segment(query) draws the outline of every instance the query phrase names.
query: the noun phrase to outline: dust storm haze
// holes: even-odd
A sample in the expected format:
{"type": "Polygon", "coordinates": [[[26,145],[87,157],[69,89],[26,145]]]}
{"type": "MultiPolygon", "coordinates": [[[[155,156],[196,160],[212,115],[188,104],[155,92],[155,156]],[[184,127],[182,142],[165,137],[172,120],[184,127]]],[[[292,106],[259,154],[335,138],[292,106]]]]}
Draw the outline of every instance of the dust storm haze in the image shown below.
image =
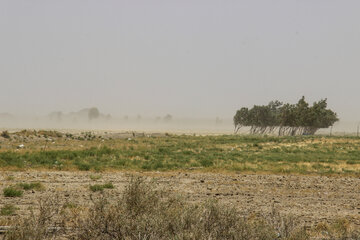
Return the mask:
{"type": "Polygon", "coordinates": [[[182,1],[68,0],[59,1],[37,0],[1,0],[0,8],[0,128],[56,128],[134,130],[152,131],[157,130],[186,131],[233,132],[232,119],[236,110],[243,106],[250,107],[255,104],[265,104],[274,99],[294,104],[303,94],[310,103],[327,97],[330,108],[337,112],[341,121],[334,126],[337,131],[355,131],[360,118],[360,74],[359,70],[360,54],[360,2],[356,0],[328,0],[310,1],[290,0],[268,1],[264,0],[222,1],[210,0],[182,1]],[[90,120],[88,113],[90,107],[96,107],[100,112],[98,118],[90,120]]]}

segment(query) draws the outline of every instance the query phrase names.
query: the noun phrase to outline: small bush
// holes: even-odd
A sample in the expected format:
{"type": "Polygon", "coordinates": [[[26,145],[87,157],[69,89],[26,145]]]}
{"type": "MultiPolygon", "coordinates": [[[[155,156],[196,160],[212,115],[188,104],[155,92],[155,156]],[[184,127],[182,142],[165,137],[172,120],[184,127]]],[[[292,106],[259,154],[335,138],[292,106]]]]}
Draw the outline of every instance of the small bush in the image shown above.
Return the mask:
{"type": "Polygon", "coordinates": [[[67,133],[64,135],[68,138],[73,138],[73,134],[69,133],[67,133]]]}
{"type": "Polygon", "coordinates": [[[4,189],[3,192],[4,196],[7,197],[21,197],[23,195],[23,191],[13,187],[8,187],[4,189]]]}
{"type": "Polygon", "coordinates": [[[7,216],[14,215],[17,209],[14,205],[10,204],[7,204],[3,206],[0,210],[0,215],[3,216],[7,216]]]}
{"type": "Polygon", "coordinates": [[[10,137],[10,135],[8,131],[2,131],[1,135],[4,139],[5,138],[9,139],[10,137]]]}

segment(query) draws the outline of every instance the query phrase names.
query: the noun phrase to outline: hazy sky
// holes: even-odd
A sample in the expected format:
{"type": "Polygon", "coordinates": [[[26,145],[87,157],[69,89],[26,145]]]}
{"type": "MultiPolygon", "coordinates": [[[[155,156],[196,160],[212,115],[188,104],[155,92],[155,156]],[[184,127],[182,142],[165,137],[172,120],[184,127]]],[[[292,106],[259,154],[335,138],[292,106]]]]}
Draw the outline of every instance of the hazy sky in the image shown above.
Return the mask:
{"type": "Polygon", "coordinates": [[[85,107],[97,106],[102,112],[118,115],[140,115],[155,116],[169,113],[179,117],[232,117],[238,108],[255,104],[264,104],[273,99],[294,102],[304,94],[310,102],[327,97],[330,107],[339,113],[341,119],[360,120],[360,0],[212,0],[142,0],[0,0],[0,112],[47,114],[51,111],[60,110],[65,112],[78,110],[85,107]]]}

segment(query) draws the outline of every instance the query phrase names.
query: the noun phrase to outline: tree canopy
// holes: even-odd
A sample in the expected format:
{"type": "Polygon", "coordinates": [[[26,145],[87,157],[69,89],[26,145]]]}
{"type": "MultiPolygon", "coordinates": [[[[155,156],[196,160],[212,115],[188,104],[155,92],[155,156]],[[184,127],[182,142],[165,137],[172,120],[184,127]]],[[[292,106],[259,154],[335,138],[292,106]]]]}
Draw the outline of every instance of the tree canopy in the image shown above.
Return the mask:
{"type": "Polygon", "coordinates": [[[323,99],[317,102],[314,102],[311,107],[305,100],[304,96],[295,104],[283,103],[279,101],[272,101],[267,105],[263,105],[261,106],[255,105],[250,109],[244,107],[237,111],[233,119],[236,133],[242,127],[250,127],[250,134],[264,134],[277,132],[279,136],[288,135],[310,135],[315,134],[316,131],[321,128],[327,128],[331,126],[339,120],[336,113],[329,109],[327,109],[327,99],[323,99]]]}

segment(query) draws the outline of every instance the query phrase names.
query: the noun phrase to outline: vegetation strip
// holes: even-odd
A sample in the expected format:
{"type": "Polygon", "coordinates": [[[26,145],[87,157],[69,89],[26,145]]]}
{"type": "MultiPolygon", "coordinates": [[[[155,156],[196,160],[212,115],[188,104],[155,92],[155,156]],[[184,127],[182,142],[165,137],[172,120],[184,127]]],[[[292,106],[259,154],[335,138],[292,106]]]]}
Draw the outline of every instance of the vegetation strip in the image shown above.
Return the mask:
{"type": "Polygon", "coordinates": [[[205,171],[267,172],[272,173],[325,174],[342,174],[360,176],[360,138],[352,137],[330,137],[308,136],[286,137],[252,136],[238,136],[234,135],[214,136],[184,136],[170,135],[166,137],[142,137],[129,140],[125,139],[110,140],[103,142],[99,140],[83,141],[75,141],[86,146],[93,146],[101,143],[102,147],[91,147],[86,149],[34,151],[10,151],[0,152],[0,168],[7,168],[25,169],[34,168],[44,168],[58,170],[72,170],[76,169],[86,171],[91,170],[100,171],[109,169],[146,171],[157,170],[188,170],[195,169],[205,171]]]}

